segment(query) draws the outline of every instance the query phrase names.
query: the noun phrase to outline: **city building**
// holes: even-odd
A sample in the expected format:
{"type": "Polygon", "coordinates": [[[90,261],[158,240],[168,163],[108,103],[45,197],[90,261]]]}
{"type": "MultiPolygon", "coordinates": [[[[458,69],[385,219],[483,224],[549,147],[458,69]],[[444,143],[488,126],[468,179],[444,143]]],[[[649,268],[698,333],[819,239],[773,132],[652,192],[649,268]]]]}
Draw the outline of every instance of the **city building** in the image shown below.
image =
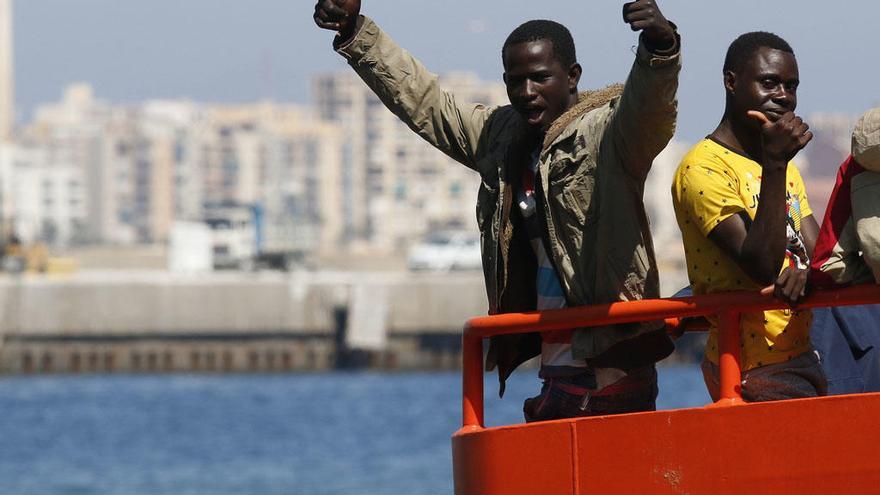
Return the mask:
{"type": "Polygon", "coordinates": [[[342,247],[339,174],[343,137],[334,124],[317,121],[306,108],[269,102],[237,105],[208,105],[185,101],[151,101],[129,107],[112,106],[94,97],[91,87],[81,84],[68,87],[59,102],[38,107],[34,121],[23,128],[20,141],[27,149],[42,150],[47,166],[67,167],[81,178],[86,190],[86,235],[79,238],[81,242],[118,245],[166,243],[174,220],[200,221],[210,205],[232,204],[258,206],[264,214],[266,239],[276,243],[297,244],[304,250],[338,249],[342,247]]]}
{"type": "Polygon", "coordinates": [[[31,244],[39,242],[59,246],[81,243],[87,238],[86,221],[87,212],[85,197],[86,193],[82,176],[72,164],[50,163],[45,149],[20,147],[13,147],[10,151],[11,163],[9,220],[11,231],[24,243],[31,244]]]}
{"type": "Polygon", "coordinates": [[[680,141],[672,140],[662,152],[655,159],[645,184],[644,197],[645,206],[649,219],[655,253],[659,269],[661,286],[661,295],[665,297],[671,296],[689,283],[687,278],[683,243],[672,204],[671,187],[674,175],[683,157],[690,150],[691,145],[680,141]]]}
{"type": "Polygon", "coordinates": [[[109,103],[95,98],[92,88],[87,84],[80,83],[67,86],[59,102],[43,105],[37,108],[33,121],[21,128],[18,141],[22,149],[33,150],[43,156],[45,168],[69,169],[69,173],[75,176],[77,181],[84,184],[85,234],[77,237],[77,243],[93,243],[122,244],[136,241],[119,212],[129,201],[124,182],[130,177],[128,167],[133,165],[118,153],[127,148],[125,143],[119,144],[120,136],[119,129],[124,127],[126,113],[124,109],[112,107],[109,103]]]}
{"type": "MultiPolygon", "coordinates": [[[[313,101],[320,118],[341,125],[345,136],[342,151],[342,171],[340,179],[343,236],[353,251],[390,254],[401,252],[432,229],[476,229],[474,208],[480,177],[428,145],[389,111],[354,73],[341,72],[318,76],[313,81],[313,101]]],[[[440,77],[440,85],[452,91],[460,101],[481,103],[491,107],[508,103],[504,84],[484,81],[469,73],[451,73],[440,77]]]]}
{"type": "Polygon", "coordinates": [[[267,248],[306,251],[334,251],[344,248],[339,208],[341,203],[340,168],[343,137],[335,125],[315,119],[309,110],[301,107],[264,102],[255,104],[231,106],[210,106],[205,109],[205,119],[196,138],[199,148],[202,179],[202,206],[227,204],[250,205],[259,209],[264,244],[267,248]]]}

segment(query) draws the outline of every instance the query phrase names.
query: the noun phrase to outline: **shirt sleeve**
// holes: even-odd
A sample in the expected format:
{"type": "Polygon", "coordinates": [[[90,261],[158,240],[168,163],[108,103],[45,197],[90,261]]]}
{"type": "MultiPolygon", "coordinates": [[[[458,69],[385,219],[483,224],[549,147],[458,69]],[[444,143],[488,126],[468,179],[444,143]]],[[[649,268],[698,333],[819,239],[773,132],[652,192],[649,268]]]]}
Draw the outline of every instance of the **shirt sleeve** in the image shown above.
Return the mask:
{"type": "Polygon", "coordinates": [[[738,190],[738,182],[731,172],[722,164],[710,159],[706,159],[684,164],[681,172],[680,193],[680,205],[687,218],[696,225],[704,236],[708,236],[717,225],[731,216],[747,209],[738,190]]]}

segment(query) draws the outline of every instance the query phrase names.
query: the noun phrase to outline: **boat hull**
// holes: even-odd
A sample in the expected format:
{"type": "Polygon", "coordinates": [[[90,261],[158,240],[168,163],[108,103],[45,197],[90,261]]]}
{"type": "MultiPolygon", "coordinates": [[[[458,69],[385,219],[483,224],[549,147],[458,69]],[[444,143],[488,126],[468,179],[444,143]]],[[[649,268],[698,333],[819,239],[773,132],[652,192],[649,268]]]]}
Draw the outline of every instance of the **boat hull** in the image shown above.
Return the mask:
{"type": "Polygon", "coordinates": [[[775,402],[722,406],[587,418],[490,428],[463,428],[452,437],[455,491],[457,495],[573,494],[649,493],[653,494],[794,493],[875,493],[880,492],[880,393],[775,402]]]}

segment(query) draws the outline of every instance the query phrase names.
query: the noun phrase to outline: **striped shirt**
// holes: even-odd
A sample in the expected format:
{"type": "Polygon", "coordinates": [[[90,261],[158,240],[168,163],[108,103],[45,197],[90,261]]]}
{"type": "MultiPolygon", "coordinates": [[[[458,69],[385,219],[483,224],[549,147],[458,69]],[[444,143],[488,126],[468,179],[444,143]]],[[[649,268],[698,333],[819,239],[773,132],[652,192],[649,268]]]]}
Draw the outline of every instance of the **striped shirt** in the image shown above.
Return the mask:
{"type": "MultiPolygon", "coordinates": [[[[536,279],[537,297],[537,311],[566,308],[567,303],[559,278],[547,252],[544,242],[540,223],[536,213],[536,204],[534,196],[535,177],[539,162],[537,151],[532,156],[529,170],[525,171],[521,186],[517,191],[517,200],[538,266],[536,279]]],[[[571,341],[573,330],[554,331],[542,333],[541,370],[540,377],[568,376],[583,372],[587,365],[584,360],[573,359],[571,341]]]]}

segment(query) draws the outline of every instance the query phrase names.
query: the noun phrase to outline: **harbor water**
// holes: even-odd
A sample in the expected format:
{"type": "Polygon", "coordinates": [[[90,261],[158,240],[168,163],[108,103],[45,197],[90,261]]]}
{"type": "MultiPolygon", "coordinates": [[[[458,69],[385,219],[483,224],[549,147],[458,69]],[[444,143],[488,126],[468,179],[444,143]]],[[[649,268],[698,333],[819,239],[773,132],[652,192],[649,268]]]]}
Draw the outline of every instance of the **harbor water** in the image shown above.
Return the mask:
{"type": "MultiPolygon", "coordinates": [[[[460,424],[460,375],[456,373],[332,373],[275,375],[9,376],[0,380],[0,493],[21,495],[162,494],[258,495],[285,494],[325,495],[348,494],[451,494],[452,486],[450,437],[460,424]]],[[[537,392],[539,383],[532,370],[514,374],[504,399],[499,401],[494,375],[486,375],[486,421],[491,425],[521,422],[521,400],[537,392]]],[[[661,366],[659,409],[705,405],[708,398],[697,366],[661,366]]]]}

